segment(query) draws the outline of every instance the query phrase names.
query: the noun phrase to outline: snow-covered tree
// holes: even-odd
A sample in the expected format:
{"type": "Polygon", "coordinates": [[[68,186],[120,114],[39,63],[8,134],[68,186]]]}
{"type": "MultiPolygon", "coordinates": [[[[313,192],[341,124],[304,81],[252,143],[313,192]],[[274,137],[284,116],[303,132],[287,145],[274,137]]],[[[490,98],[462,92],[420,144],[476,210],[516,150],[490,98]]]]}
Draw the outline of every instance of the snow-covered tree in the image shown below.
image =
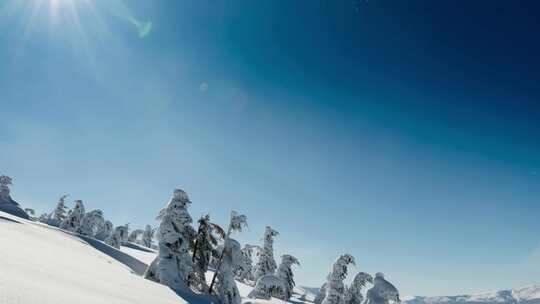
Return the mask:
{"type": "Polygon", "coordinates": [[[365,304],[387,304],[391,301],[395,303],[400,303],[399,292],[396,287],[385,279],[383,273],[377,273],[373,281],[374,286],[367,291],[365,304]]]}
{"type": "Polygon", "coordinates": [[[263,299],[268,300],[272,297],[282,299],[286,299],[286,287],[283,281],[274,274],[267,274],[262,276],[258,279],[254,288],[248,295],[248,298],[263,299]]]}
{"type": "MultiPolygon", "coordinates": [[[[346,290],[345,286],[343,282],[347,275],[347,268],[349,264],[355,264],[354,258],[350,254],[346,254],[339,257],[333,266],[332,272],[327,276],[327,280],[320,293],[325,295],[321,302],[323,304],[344,304],[345,300],[345,296],[346,290]]],[[[321,300],[320,298],[315,300],[321,300]]]]}
{"type": "Polygon", "coordinates": [[[327,283],[325,282],[321,287],[319,290],[319,292],[316,296],[313,302],[316,304],[321,304],[324,299],[326,296],[326,291],[327,283]]]}
{"type": "Polygon", "coordinates": [[[85,214],[81,222],[78,232],[81,234],[89,236],[94,237],[98,231],[100,231],[101,227],[105,226],[105,221],[103,217],[103,212],[100,210],[94,210],[85,214]]]}
{"type": "Polygon", "coordinates": [[[260,246],[248,245],[250,244],[245,244],[241,251],[241,259],[238,264],[235,270],[235,276],[236,280],[243,282],[252,286],[255,282],[253,271],[253,254],[254,250],[261,250],[260,246]]]}
{"type": "Polygon", "coordinates": [[[25,208],[24,210],[33,220],[34,218],[36,213],[35,213],[34,209],[30,208],[25,208]]]}
{"type": "Polygon", "coordinates": [[[256,281],[262,276],[268,274],[273,274],[277,267],[273,254],[273,245],[274,237],[280,235],[277,231],[273,229],[269,226],[266,227],[263,240],[264,242],[262,250],[258,252],[258,261],[255,266],[254,275],[256,281]]]}
{"type": "Polygon", "coordinates": [[[295,283],[293,278],[292,265],[299,265],[298,259],[290,255],[283,255],[281,261],[281,262],[276,274],[267,274],[259,278],[256,283],[255,287],[248,296],[249,298],[269,299],[273,297],[288,301],[292,295],[292,293],[295,283]]]}
{"type": "Polygon", "coordinates": [[[8,176],[2,175],[0,178],[0,211],[2,211],[13,215],[19,217],[26,219],[30,219],[28,215],[24,210],[20,208],[19,204],[11,198],[10,194],[10,190],[9,186],[12,185],[12,179],[8,176]]]}
{"type": "Polygon", "coordinates": [[[285,296],[284,300],[289,300],[292,295],[293,289],[295,285],[294,276],[292,270],[293,264],[300,265],[298,259],[293,256],[285,254],[281,256],[281,262],[278,268],[276,276],[283,281],[285,288],[285,296]]]}
{"type": "Polygon", "coordinates": [[[128,242],[135,243],[137,243],[140,235],[142,237],[144,230],[140,229],[135,229],[130,233],[128,238],[128,242]]]}
{"type": "Polygon", "coordinates": [[[125,243],[128,237],[128,227],[129,226],[125,225],[123,226],[119,226],[115,228],[111,234],[105,241],[105,243],[115,248],[120,249],[120,246],[125,243]]]}
{"type": "Polygon", "coordinates": [[[176,188],[168,204],[160,212],[157,219],[161,221],[158,231],[158,255],[148,268],[145,274],[145,278],[159,282],[172,288],[178,290],[186,289],[188,278],[193,268],[192,260],[188,252],[188,247],[194,234],[192,226],[192,219],[187,209],[190,202],[187,192],[176,188]]]}
{"type": "Polygon", "coordinates": [[[42,223],[49,224],[50,217],[49,214],[45,213],[44,213],[40,215],[37,220],[42,223]]]}
{"type": "Polygon", "coordinates": [[[148,248],[152,248],[152,246],[155,230],[150,225],[146,225],[145,229],[142,235],[142,245],[148,248]]]}
{"type": "Polygon", "coordinates": [[[208,270],[209,263],[219,239],[225,239],[225,231],[218,225],[210,221],[210,215],[205,215],[198,220],[198,227],[193,250],[193,259],[194,266],[192,275],[190,278],[190,286],[194,286],[198,291],[206,291],[208,288],[205,275],[208,270]]]}
{"type": "Polygon", "coordinates": [[[60,197],[56,207],[50,216],[49,225],[56,226],[54,227],[59,227],[61,222],[66,218],[67,211],[67,207],[65,204],[65,200],[68,196],[69,195],[65,194],[60,197]]]}
{"type": "Polygon", "coordinates": [[[12,184],[12,180],[11,177],[3,175],[1,176],[0,177],[0,201],[4,202],[5,201],[9,201],[11,200],[10,195],[10,190],[9,186],[13,185],[12,184]]]}
{"type": "Polygon", "coordinates": [[[363,272],[359,272],[355,277],[350,286],[346,289],[345,298],[345,304],[362,304],[363,300],[362,288],[363,288],[369,283],[373,283],[373,278],[370,274],[363,272]]]}
{"type": "Polygon", "coordinates": [[[104,241],[108,239],[111,235],[113,231],[113,223],[107,220],[104,224],[98,228],[98,230],[95,235],[95,238],[101,241],[104,241]]]}
{"type": "Polygon", "coordinates": [[[221,265],[217,274],[217,285],[216,290],[221,304],[241,304],[241,297],[234,279],[234,269],[240,258],[241,246],[237,241],[229,237],[225,243],[222,255],[221,265]]]}
{"type": "Polygon", "coordinates": [[[85,214],[85,209],[82,201],[80,200],[75,200],[75,207],[71,210],[70,211],[66,217],[61,223],[60,228],[66,230],[73,232],[77,232],[84,216],[85,214]]]}
{"type": "MultiPolygon", "coordinates": [[[[234,209],[231,213],[230,220],[227,232],[225,236],[223,247],[220,251],[220,256],[217,265],[216,270],[209,289],[209,293],[212,293],[214,283],[216,279],[220,274],[222,265],[224,262],[224,256],[226,253],[228,244],[231,239],[230,237],[232,233],[236,231],[241,232],[247,225],[247,217],[244,215],[238,214],[234,209]]],[[[231,272],[233,277],[231,283],[222,284],[218,293],[221,297],[221,301],[227,301],[230,303],[231,299],[227,298],[227,299],[222,298],[227,296],[235,293],[236,292],[232,289],[226,292],[223,286],[229,286],[226,288],[232,288],[236,289],[236,285],[234,279],[234,271],[236,265],[232,264],[228,266],[232,267],[231,272]]],[[[234,261],[236,263],[239,259],[234,255],[228,262],[234,261]]],[[[228,274],[223,276],[224,278],[228,280],[228,274]]],[[[231,250],[229,253],[236,253],[231,250]]],[[[237,250],[240,251],[240,246],[237,250]]]]}

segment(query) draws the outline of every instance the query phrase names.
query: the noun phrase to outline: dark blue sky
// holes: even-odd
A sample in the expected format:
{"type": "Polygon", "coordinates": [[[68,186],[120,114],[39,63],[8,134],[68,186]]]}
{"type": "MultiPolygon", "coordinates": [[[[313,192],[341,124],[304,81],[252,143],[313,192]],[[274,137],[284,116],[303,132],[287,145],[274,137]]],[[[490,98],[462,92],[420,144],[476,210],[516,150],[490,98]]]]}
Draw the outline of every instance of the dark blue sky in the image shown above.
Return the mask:
{"type": "Polygon", "coordinates": [[[176,26],[169,28],[175,35],[173,40],[167,31],[159,44],[189,43],[198,53],[196,59],[221,68],[214,72],[219,76],[233,79],[260,90],[284,90],[305,97],[304,104],[298,100],[296,104],[351,117],[366,117],[375,123],[403,134],[413,140],[478,154],[503,161],[516,161],[526,166],[539,167],[538,153],[530,153],[539,149],[540,88],[538,84],[540,61],[537,33],[539,28],[538,5],[535,1],[524,1],[517,4],[506,1],[475,1],[464,3],[445,1],[299,1],[274,1],[270,2],[248,1],[204,1],[196,4],[183,4],[168,13],[176,26]]]}
{"type": "Polygon", "coordinates": [[[383,272],[406,294],[444,295],[506,288],[540,282],[540,223],[540,81],[539,5],[534,1],[217,1],[143,1],[97,0],[93,1],[11,0],[0,6],[0,153],[1,173],[14,177],[13,194],[23,205],[47,212],[63,192],[84,201],[88,210],[99,208],[116,224],[131,223],[134,228],[150,223],[176,186],[186,189],[194,203],[190,210],[195,218],[208,212],[219,222],[225,223],[231,207],[249,216],[251,230],[238,239],[258,243],[265,225],[270,224],[282,233],[276,242],[276,255],[287,253],[298,256],[303,266],[296,271],[299,285],[320,285],[337,255],[348,252],[357,257],[359,271],[383,272]],[[153,22],[152,32],[141,40],[130,18],[153,22]]]}

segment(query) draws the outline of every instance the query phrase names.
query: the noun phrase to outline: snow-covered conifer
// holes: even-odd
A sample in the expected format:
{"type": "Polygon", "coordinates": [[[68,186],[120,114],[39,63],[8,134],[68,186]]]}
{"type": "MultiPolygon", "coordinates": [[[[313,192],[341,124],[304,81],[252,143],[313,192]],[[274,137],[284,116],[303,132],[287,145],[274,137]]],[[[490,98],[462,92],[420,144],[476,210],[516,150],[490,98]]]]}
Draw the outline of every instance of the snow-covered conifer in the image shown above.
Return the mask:
{"type": "Polygon", "coordinates": [[[111,235],[113,230],[113,223],[107,220],[103,225],[98,228],[98,230],[95,235],[95,238],[101,241],[104,241],[108,239],[111,235]]]}
{"type": "Polygon", "coordinates": [[[188,247],[194,234],[192,226],[192,219],[187,209],[190,202],[187,192],[176,188],[168,204],[160,212],[157,219],[161,221],[158,231],[158,255],[146,271],[145,278],[159,282],[174,289],[181,290],[187,288],[187,281],[193,267],[192,260],[188,252],[188,247]]]}
{"type": "Polygon", "coordinates": [[[324,304],[343,304],[345,301],[345,292],[346,288],[343,282],[347,275],[347,268],[349,264],[355,264],[354,259],[350,254],[346,254],[339,257],[333,266],[332,272],[327,276],[327,281],[324,287],[324,293],[325,295],[321,303],[324,304]]]}
{"type": "Polygon", "coordinates": [[[255,266],[254,275],[256,281],[262,276],[268,274],[273,274],[277,267],[273,254],[273,243],[274,237],[280,235],[277,231],[273,229],[268,225],[265,230],[264,237],[263,242],[264,240],[263,249],[257,253],[259,258],[257,263],[255,266]]]}
{"type": "Polygon", "coordinates": [[[268,274],[264,275],[258,279],[254,288],[248,295],[248,298],[252,298],[270,300],[271,297],[282,299],[286,299],[286,287],[283,281],[274,274],[268,274]]]}
{"type": "Polygon", "coordinates": [[[100,210],[94,210],[85,214],[81,222],[78,232],[81,234],[89,236],[94,237],[101,227],[105,226],[105,221],[103,217],[103,212],[100,210]]]}
{"type": "Polygon", "coordinates": [[[10,190],[9,186],[13,185],[12,184],[12,180],[11,177],[3,175],[1,176],[0,177],[0,201],[2,202],[6,202],[11,200],[10,194],[10,190]]]}
{"type": "Polygon", "coordinates": [[[237,241],[229,237],[224,244],[221,263],[219,270],[217,273],[217,281],[218,279],[216,290],[221,304],[241,304],[241,297],[234,279],[234,269],[240,258],[241,246],[237,241]]]}
{"type": "Polygon", "coordinates": [[[150,225],[146,225],[145,229],[142,236],[142,245],[148,248],[152,248],[152,246],[155,230],[150,225]]]}
{"type": "MultiPolygon", "coordinates": [[[[212,293],[214,283],[216,279],[220,274],[225,254],[236,254],[236,251],[232,249],[228,252],[227,251],[228,244],[231,240],[230,236],[234,231],[241,232],[247,225],[247,217],[244,215],[238,214],[234,209],[231,213],[230,220],[228,228],[223,245],[223,249],[217,249],[220,250],[220,256],[217,265],[216,270],[209,289],[209,293],[212,293]]],[[[231,255],[229,262],[233,262],[235,263],[228,266],[232,267],[231,272],[232,278],[229,283],[221,285],[219,293],[220,296],[225,296],[235,294],[236,285],[234,279],[234,270],[236,266],[235,264],[240,259],[235,255],[231,255]],[[226,293],[224,288],[229,288],[229,291],[226,293]]],[[[231,303],[234,299],[229,298],[225,299],[222,298],[221,301],[231,303]]],[[[240,252],[240,246],[238,243],[238,252],[240,252]]],[[[228,280],[228,274],[223,276],[228,280]]]]}
{"type": "Polygon", "coordinates": [[[285,288],[284,293],[285,298],[282,300],[289,300],[292,295],[293,289],[295,285],[294,276],[292,270],[293,264],[300,265],[299,261],[293,256],[285,254],[281,256],[281,262],[279,266],[276,274],[278,278],[282,280],[285,288]]]}
{"type": "Polygon", "coordinates": [[[65,194],[60,197],[56,207],[50,216],[49,225],[56,226],[56,227],[60,226],[60,224],[66,217],[67,212],[67,208],[65,204],[65,200],[68,196],[69,195],[65,194]]]}
{"type": "Polygon", "coordinates": [[[140,235],[142,237],[144,230],[140,229],[135,229],[130,233],[128,238],[128,242],[135,243],[137,243],[139,239],[140,235]]]}
{"type": "Polygon", "coordinates": [[[85,214],[85,209],[82,201],[80,200],[75,200],[75,207],[71,210],[70,211],[66,217],[61,223],[60,228],[66,230],[73,232],[77,232],[81,223],[82,220],[85,214]]]}
{"type": "Polygon", "coordinates": [[[387,304],[391,301],[395,303],[400,303],[399,292],[396,287],[385,279],[383,273],[377,273],[373,281],[373,287],[367,291],[365,304],[387,304]]]}
{"type": "Polygon", "coordinates": [[[34,218],[36,213],[35,213],[34,209],[30,208],[25,208],[24,210],[33,220],[34,218]]]}
{"type": "Polygon", "coordinates": [[[295,285],[292,270],[292,265],[296,264],[299,265],[298,259],[290,255],[283,255],[281,262],[276,274],[267,274],[259,278],[256,283],[255,287],[248,297],[252,298],[269,299],[273,297],[288,301],[292,295],[292,292],[295,285]]]}
{"type": "Polygon", "coordinates": [[[37,220],[38,221],[42,223],[49,224],[50,217],[49,214],[45,213],[44,213],[40,215],[37,220]]]}
{"type": "Polygon", "coordinates": [[[346,289],[345,298],[345,304],[362,304],[363,300],[362,288],[363,288],[369,283],[373,283],[373,278],[370,274],[363,272],[359,272],[355,277],[350,286],[346,289]]]}
{"type": "Polygon", "coordinates": [[[321,304],[324,299],[326,296],[326,291],[327,283],[325,282],[321,287],[319,290],[319,292],[316,296],[313,302],[316,304],[321,304]]]}
{"type": "Polygon", "coordinates": [[[115,228],[111,234],[105,241],[105,243],[115,248],[120,249],[120,247],[125,241],[123,240],[127,240],[128,229],[127,225],[123,225],[125,226],[119,226],[115,228]]]}
{"type": "Polygon", "coordinates": [[[199,227],[198,227],[193,250],[193,260],[194,266],[192,275],[190,278],[190,286],[193,286],[200,291],[207,291],[208,289],[205,275],[208,270],[209,263],[214,250],[218,243],[218,239],[225,239],[225,231],[218,225],[210,221],[210,215],[202,216],[198,221],[199,227]]]}
{"type": "Polygon", "coordinates": [[[255,283],[253,272],[253,254],[254,250],[261,250],[260,246],[245,244],[241,251],[241,259],[238,264],[235,270],[235,277],[237,280],[253,286],[255,283]]]}

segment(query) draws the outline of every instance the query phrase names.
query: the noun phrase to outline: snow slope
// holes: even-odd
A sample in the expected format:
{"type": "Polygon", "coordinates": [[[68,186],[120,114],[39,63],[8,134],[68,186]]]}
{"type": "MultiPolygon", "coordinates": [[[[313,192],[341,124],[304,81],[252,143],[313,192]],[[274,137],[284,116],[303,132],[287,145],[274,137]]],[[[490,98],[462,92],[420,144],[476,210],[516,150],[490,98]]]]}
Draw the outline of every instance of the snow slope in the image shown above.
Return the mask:
{"type": "MultiPolygon", "coordinates": [[[[150,249],[131,244],[118,250],[94,239],[72,234],[47,225],[26,220],[0,211],[0,304],[91,304],[101,303],[114,304],[137,304],[150,303],[155,304],[176,303],[209,304],[215,299],[192,294],[177,294],[167,287],[144,279],[141,276],[149,263],[154,259],[156,252],[150,249]]],[[[471,295],[439,297],[404,297],[404,304],[540,304],[540,284],[516,289],[471,295]]],[[[318,292],[318,288],[297,287],[290,303],[301,304],[312,302],[318,292]]],[[[288,302],[275,299],[269,301],[244,298],[242,304],[280,304],[288,302]]],[[[252,287],[237,282],[241,295],[245,297],[251,292],[252,287]]],[[[213,273],[208,272],[207,280],[211,280],[213,273]]]]}
{"type": "Polygon", "coordinates": [[[0,211],[0,272],[0,304],[23,304],[27,303],[62,304],[128,303],[132,304],[145,303],[185,303],[172,291],[166,287],[148,281],[134,274],[132,269],[113,258],[94,248],[82,239],[54,228],[24,220],[0,211]]]}
{"type": "MultiPolygon", "coordinates": [[[[137,304],[150,303],[155,304],[178,303],[211,304],[213,298],[192,294],[177,294],[167,287],[144,279],[141,276],[147,265],[155,258],[156,251],[131,244],[118,250],[94,239],[69,233],[47,225],[22,219],[0,211],[0,304],[35,304],[94,304],[98,303],[117,304],[137,304]]],[[[313,297],[311,293],[302,297],[307,292],[299,289],[291,302],[301,304],[313,297]]],[[[274,299],[270,301],[245,299],[243,303],[266,304],[286,303],[285,301],[274,299]]],[[[252,287],[238,282],[239,293],[244,297],[251,292],[252,287]]],[[[212,273],[207,276],[210,281],[212,273]]]]}

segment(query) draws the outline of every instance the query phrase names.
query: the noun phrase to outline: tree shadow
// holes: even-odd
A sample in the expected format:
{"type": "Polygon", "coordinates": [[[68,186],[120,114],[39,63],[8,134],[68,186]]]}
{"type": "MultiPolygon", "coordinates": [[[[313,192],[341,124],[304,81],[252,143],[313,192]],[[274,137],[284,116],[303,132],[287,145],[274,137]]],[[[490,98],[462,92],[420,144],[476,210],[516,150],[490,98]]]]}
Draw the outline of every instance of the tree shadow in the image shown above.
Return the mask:
{"type": "Polygon", "coordinates": [[[205,294],[197,294],[190,290],[178,290],[171,288],[171,290],[177,294],[177,295],[188,303],[193,304],[212,304],[219,303],[219,299],[217,297],[205,294]]]}
{"type": "Polygon", "coordinates": [[[148,248],[132,243],[126,243],[121,245],[124,247],[127,247],[133,249],[143,251],[149,253],[156,253],[156,252],[148,248]]]}
{"type": "Polygon", "coordinates": [[[0,220],[2,220],[6,221],[20,224],[20,222],[12,219],[1,216],[0,215],[0,220]]]}
{"type": "Polygon", "coordinates": [[[102,242],[90,237],[81,235],[75,235],[78,237],[86,242],[86,243],[105,254],[131,269],[136,275],[142,276],[147,269],[147,265],[139,260],[125,253],[102,242]]]}

